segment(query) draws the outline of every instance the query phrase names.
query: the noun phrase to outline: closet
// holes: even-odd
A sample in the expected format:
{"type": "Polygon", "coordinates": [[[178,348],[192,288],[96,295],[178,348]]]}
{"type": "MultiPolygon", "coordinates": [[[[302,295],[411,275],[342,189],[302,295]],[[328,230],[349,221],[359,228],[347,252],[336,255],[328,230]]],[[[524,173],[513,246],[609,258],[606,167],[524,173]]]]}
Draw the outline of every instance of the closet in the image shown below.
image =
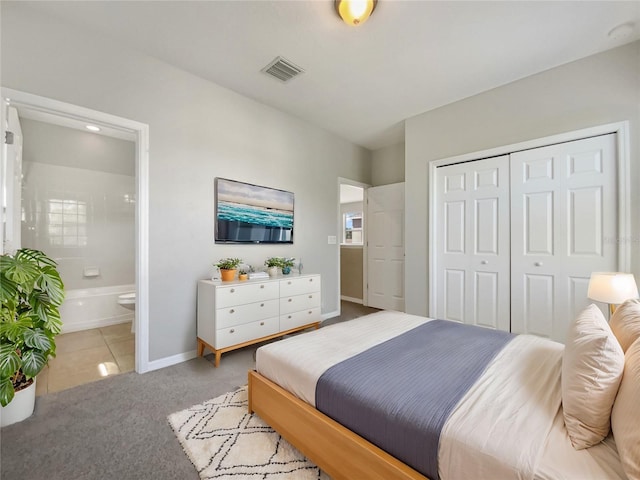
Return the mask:
{"type": "Polygon", "coordinates": [[[617,235],[618,214],[616,134],[607,134],[579,140],[519,151],[504,155],[437,167],[435,184],[435,254],[432,259],[435,284],[435,317],[520,333],[531,333],[563,342],[569,321],[590,302],[586,296],[591,271],[616,271],[618,266],[617,235]]]}

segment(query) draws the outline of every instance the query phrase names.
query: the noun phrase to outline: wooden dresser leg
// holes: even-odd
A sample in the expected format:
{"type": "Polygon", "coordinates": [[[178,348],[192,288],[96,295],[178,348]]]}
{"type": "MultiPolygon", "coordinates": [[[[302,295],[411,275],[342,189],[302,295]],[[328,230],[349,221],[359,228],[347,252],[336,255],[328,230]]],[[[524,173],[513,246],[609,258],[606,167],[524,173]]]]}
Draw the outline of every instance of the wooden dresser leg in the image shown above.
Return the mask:
{"type": "Polygon", "coordinates": [[[199,357],[203,356],[205,345],[200,339],[197,339],[197,356],[199,357]]]}
{"type": "Polygon", "coordinates": [[[215,367],[217,367],[219,366],[222,352],[220,350],[216,350],[215,353],[215,367]]]}

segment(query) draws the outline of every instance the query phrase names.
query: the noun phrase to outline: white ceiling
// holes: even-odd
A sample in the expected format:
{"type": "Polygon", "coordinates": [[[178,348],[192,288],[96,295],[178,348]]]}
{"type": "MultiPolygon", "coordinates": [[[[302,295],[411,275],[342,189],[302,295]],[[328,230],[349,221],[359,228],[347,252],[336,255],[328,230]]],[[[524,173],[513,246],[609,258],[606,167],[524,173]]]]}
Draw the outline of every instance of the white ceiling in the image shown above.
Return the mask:
{"type": "Polygon", "coordinates": [[[404,119],[542,71],[640,38],[640,1],[553,1],[447,2],[380,0],[372,17],[360,27],[349,27],[336,16],[332,0],[312,1],[169,1],[20,2],[12,7],[30,9],[79,25],[93,34],[97,32],[244,95],[299,117],[371,150],[404,141],[404,119]],[[263,74],[259,71],[278,54],[305,69],[305,73],[285,84],[263,74]],[[607,36],[613,28],[627,22],[635,23],[631,33],[620,38],[607,36]]]}

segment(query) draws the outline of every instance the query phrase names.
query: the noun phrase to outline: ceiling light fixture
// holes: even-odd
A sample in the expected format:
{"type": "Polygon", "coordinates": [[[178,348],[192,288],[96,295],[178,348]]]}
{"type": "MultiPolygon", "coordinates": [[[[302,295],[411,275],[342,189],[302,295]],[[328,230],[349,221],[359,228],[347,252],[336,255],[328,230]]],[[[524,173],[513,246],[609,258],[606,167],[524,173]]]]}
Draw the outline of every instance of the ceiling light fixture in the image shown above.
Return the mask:
{"type": "Polygon", "coordinates": [[[377,4],[377,0],[335,0],[334,4],[336,11],[343,21],[349,25],[357,26],[365,22],[373,12],[377,4]]]}
{"type": "Polygon", "coordinates": [[[101,129],[99,127],[92,125],[86,125],[86,129],[87,129],[93,132],[99,132],[101,129]]]}

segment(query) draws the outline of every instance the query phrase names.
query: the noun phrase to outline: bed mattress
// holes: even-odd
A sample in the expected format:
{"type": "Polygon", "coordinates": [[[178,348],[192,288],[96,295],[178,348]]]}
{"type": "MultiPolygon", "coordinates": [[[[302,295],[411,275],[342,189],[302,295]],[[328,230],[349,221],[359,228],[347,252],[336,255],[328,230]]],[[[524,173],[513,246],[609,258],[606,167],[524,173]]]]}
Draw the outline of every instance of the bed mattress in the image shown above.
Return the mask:
{"type": "MultiPolygon", "coordinates": [[[[475,384],[467,391],[450,415],[442,430],[438,452],[439,478],[533,478],[542,480],[561,479],[625,479],[612,437],[587,450],[574,451],[564,427],[561,406],[560,376],[563,345],[548,340],[528,335],[519,335],[494,358],[475,384]]],[[[384,311],[263,346],[257,351],[256,368],[258,372],[311,405],[315,406],[317,380],[333,366],[429,321],[430,319],[397,312],[384,311]]]]}

